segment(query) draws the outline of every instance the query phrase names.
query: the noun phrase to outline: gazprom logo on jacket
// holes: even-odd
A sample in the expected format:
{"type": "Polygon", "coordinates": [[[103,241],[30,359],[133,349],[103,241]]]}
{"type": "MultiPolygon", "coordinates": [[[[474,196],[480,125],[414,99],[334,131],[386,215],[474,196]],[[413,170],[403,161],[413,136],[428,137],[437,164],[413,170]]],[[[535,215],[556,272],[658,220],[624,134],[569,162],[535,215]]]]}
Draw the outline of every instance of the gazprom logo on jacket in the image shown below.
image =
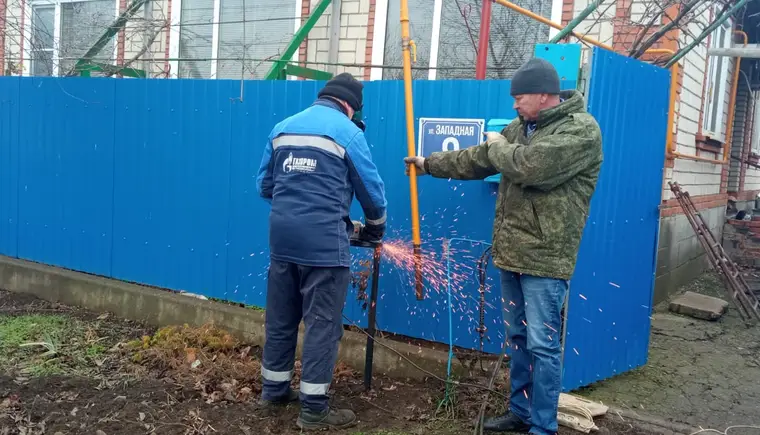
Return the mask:
{"type": "Polygon", "coordinates": [[[294,157],[292,151],[288,156],[283,163],[283,170],[285,173],[289,173],[293,171],[300,172],[315,172],[317,165],[317,159],[307,158],[294,157]]]}

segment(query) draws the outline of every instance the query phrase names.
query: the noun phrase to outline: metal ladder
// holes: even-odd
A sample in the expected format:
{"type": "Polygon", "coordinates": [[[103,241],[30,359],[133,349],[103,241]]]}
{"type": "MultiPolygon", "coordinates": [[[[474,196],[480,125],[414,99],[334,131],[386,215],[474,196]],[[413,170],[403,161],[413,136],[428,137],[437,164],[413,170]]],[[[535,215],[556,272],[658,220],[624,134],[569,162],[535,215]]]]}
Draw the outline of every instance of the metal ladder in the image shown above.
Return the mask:
{"type": "Polygon", "coordinates": [[[688,192],[683,191],[677,182],[669,182],[670,189],[674,194],[696,234],[698,239],[706,252],[714,269],[720,274],[724,281],[726,293],[732,301],[743,320],[752,321],[760,320],[760,301],[750,288],[736,263],[727,256],[721,244],[715,237],[692,201],[688,192]]]}

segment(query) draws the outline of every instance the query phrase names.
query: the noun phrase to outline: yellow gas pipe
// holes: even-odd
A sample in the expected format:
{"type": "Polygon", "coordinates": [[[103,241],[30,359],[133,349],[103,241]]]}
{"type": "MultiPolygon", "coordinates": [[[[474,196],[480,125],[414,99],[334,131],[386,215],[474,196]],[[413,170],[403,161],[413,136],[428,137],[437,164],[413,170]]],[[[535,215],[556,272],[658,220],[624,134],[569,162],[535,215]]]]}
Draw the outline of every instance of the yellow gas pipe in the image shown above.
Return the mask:
{"type": "MultiPolygon", "coordinates": [[[[408,157],[416,156],[414,133],[414,117],[412,93],[411,47],[413,43],[410,38],[408,6],[408,0],[400,0],[400,17],[402,37],[402,50],[404,89],[405,98],[408,157]]],[[[420,300],[424,298],[422,279],[422,269],[421,246],[417,181],[417,173],[415,165],[409,165],[412,234],[414,254],[415,278],[415,291],[417,299],[420,300]]]]}

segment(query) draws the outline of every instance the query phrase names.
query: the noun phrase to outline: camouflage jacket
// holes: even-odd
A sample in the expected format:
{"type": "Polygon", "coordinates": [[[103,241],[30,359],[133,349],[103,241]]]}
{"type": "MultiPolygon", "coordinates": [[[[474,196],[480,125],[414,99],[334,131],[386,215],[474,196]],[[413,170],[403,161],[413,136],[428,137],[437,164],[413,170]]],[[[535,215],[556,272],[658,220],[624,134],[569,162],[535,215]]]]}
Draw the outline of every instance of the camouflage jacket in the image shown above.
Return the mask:
{"type": "Polygon", "coordinates": [[[566,91],[561,95],[564,100],[559,106],[540,112],[536,130],[530,139],[526,137],[524,120],[517,118],[500,132],[503,137],[464,150],[434,153],[424,163],[433,177],[467,180],[481,179],[498,173],[502,174],[495,212],[492,255],[494,264],[501,269],[538,276],[569,280],[574,271],[581,238],[603,159],[601,132],[597,122],[585,109],[582,95],[576,91],[566,91]]]}

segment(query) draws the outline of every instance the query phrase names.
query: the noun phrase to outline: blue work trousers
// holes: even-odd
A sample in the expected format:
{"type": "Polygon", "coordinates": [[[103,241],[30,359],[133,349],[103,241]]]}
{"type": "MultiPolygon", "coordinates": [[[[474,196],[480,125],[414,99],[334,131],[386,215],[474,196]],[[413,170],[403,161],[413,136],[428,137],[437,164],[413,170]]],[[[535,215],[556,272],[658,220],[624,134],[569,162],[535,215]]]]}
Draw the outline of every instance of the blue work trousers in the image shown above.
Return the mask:
{"type": "Polygon", "coordinates": [[[266,337],[263,354],[262,372],[263,384],[263,400],[274,400],[285,397],[288,393],[293,374],[299,325],[302,319],[305,325],[300,390],[301,407],[316,414],[328,409],[328,392],[337,358],[339,343],[343,335],[342,313],[350,280],[349,267],[314,267],[279,261],[271,260],[268,277],[265,325],[266,337]]]}
{"type": "Polygon", "coordinates": [[[503,316],[512,352],[510,367],[510,411],[531,426],[530,433],[540,435],[555,435],[558,429],[557,416],[559,396],[561,391],[562,350],[561,346],[562,310],[568,290],[568,281],[521,274],[501,270],[501,283],[504,308],[503,316]]]}

